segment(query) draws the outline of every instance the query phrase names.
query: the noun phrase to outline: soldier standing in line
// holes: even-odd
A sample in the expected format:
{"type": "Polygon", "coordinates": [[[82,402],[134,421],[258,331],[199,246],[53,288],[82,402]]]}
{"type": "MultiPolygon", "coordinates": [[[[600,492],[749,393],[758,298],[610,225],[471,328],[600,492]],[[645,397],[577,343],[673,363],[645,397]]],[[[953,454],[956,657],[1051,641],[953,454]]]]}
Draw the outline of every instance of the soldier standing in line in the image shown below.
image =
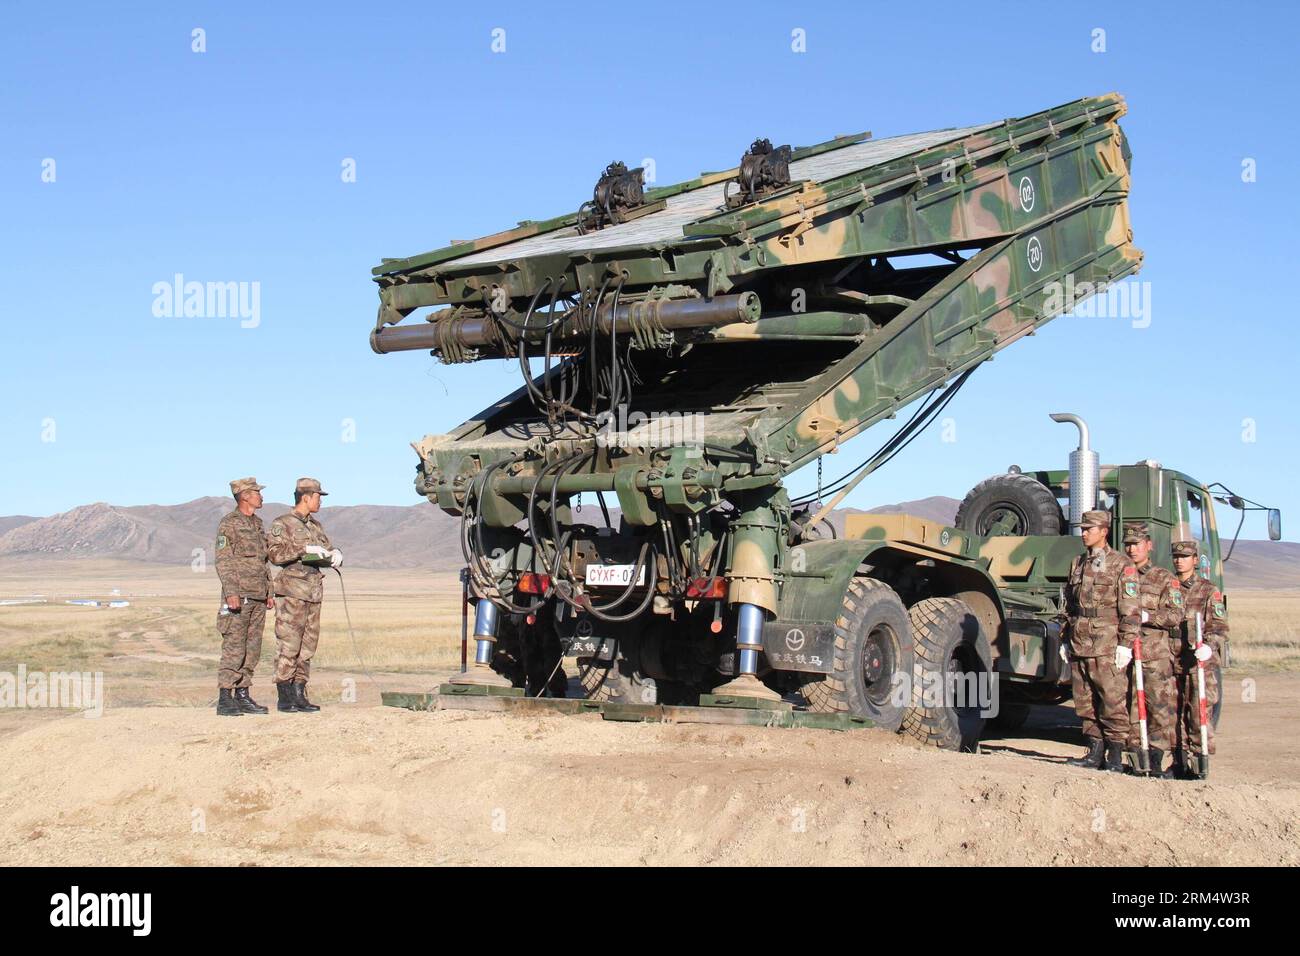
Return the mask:
{"type": "Polygon", "coordinates": [[[254,671],[260,657],[266,611],[274,605],[268,574],[266,539],[261,519],[254,512],[263,506],[262,485],[251,477],[231,481],[230,486],[238,507],[223,518],[219,525],[216,542],[215,563],[222,590],[217,627],[222,636],[217,714],[238,716],[244,713],[267,713],[268,709],[252,700],[250,692],[254,671]]]}
{"type": "MultiPolygon", "coordinates": [[[[1170,571],[1151,562],[1152,543],[1148,523],[1139,522],[1126,525],[1123,538],[1126,553],[1136,566],[1139,578],[1141,663],[1148,724],[1149,770],[1152,775],[1160,775],[1165,752],[1172,749],[1174,724],[1178,718],[1177,695],[1170,656],[1173,639],[1178,635],[1184,616],[1182,591],[1176,578],[1170,571]]],[[[1131,681],[1129,753],[1135,770],[1140,767],[1139,752],[1141,745],[1136,678],[1131,681]]]]}
{"type": "Polygon", "coordinates": [[[1069,642],[1062,643],[1061,656],[1071,662],[1073,700],[1088,747],[1086,755],[1065,761],[1070,765],[1122,772],[1124,747],[1129,734],[1128,693],[1132,646],[1140,627],[1138,574],[1132,562],[1106,543],[1112,516],[1105,510],[1085,511],[1081,523],[1082,540],[1088,551],[1074,560],[1065,590],[1065,601],[1059,618],[1063,620],[1069,642]]]}
{"type": "Polygon", "coordinates": [[[343,555],[332,546],[322,526],[314,516],[319,511],[324,493],[317,479],[301,478],[296,483],[294,509],[273,521],[267,544],[269,562],[282,568],[274,578],[275,593],[278,598],[276,622],[277,655],[274,678],[279,696],[277,709],[284,712],[313,712],[321,709],[305,696],[311,661],[318,645],[323,584],[321,568],[326,566],[341,567],[343,555]]]}
{"type": "MultiPolygon", "coordinates": [[[[1174,761],[1166,776],[1187,779],[1204,779],[1198,757],[1201,751],[1200,718],[1198,684],[1198,664],[1204,662],[1207,714],[1212,711],[1220,696],[1218,675],[1228,631],[1226,605],[1222,593],[1207,579],[1196,573],[1199,546],[1194,540],[1175,541],[1171,549],[1176,573],[1182,590],[1185,617],[1179,637],[1172,643],[1172,666],[1178,695],[1174,761]],[[1201,615],[1203,644],[1196,649],[1196,617],[1201,615]]],[[[1213,726],[1207,720],[1208,754],[1215,753],[1213,726]]]]}

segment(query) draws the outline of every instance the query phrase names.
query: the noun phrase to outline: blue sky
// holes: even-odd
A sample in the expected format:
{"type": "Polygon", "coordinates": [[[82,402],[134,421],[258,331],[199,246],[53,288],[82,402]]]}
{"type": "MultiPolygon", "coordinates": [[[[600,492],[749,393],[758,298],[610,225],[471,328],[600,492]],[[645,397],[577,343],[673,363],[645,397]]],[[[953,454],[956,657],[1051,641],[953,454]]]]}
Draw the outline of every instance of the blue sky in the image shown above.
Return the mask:
{"type": "MultiPolygon", "coordinates": [[[[224,492],[229,478],[254,473],[283,501],[299,474],[320,476],[335,503],[414,503],[412,439],[451,428],[517,383],[517,369],[505,363],[442,367],[422,352],[376,357],[366,343],[378,301],[368,270],[384,256],[404,256],[577,208],[608,161],[654,159],[660,185],[732,164],[757,135],[799,145],[866,128],[881,136],[996,120],[1116,89],[1131,109],[1123,124],[1135,154],[1131,211],[1152,310],[1149,328],[1121,319],[1060,318],[979,370],[949,409],[957,441],[930,430],[849,499],[861,507],[941,493],[955,497],[1005,466],[1063,467],[1075,433],[1046,417],[1062,409],[1085,415],[1106,462],[1153,458],[1300,516],[1300,498],[1286,477],[1300,466],[1293,385],[1300,353],[1289,298],[1296,217],[1296,12],[1291,4],[956,4],[922,14],[907,4],[566,4],[556,9],[501,3],[396,5],[205,3],[6,3],[0,6],[0,343],[3,347],[0,513],[49,514],[84,502],[171,503],[224,492]],[[179,274],[196,281],[260,283],[260,321],[155,316],[154,285],[179,274]],[[806,53],[791,51],[792,30],[806,31],[806,53]],[[206,52],[192,52],[193,28],[206,31],[206,52]],[[1256,182],[1242,182],[1243,159],[1255,160],[1256,182]],[[505,53],[491,51],[494,28],[505,30],[505,53]],[[342,163],[355,160],[356,182],[342,182],[342,163]],[[1105,53],[1092,52],[1094,29],[1105,30],[1105,53]]],[[[826,462],[829,478],[863,457],[889,434],[882,424],[826,462]]],[[[1262,519],[1244,533],[1263,538],[1262,519]]]]}

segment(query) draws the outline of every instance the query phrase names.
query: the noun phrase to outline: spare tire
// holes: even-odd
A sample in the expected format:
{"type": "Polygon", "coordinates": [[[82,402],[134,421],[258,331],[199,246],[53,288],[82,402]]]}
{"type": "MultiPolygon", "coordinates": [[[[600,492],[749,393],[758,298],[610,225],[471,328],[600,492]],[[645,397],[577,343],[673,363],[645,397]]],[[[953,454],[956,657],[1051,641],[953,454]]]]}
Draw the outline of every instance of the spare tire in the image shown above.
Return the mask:
{"type": "Polygon", "coordinates": [[[980,482],[965,496],[957,511],[955,526],[970,533],[982,536],[1027,535],[1060,535],[1068,528],[1059,502],[1047,486],[1029,475],[1009,473],[995,476],[980,482]]]}

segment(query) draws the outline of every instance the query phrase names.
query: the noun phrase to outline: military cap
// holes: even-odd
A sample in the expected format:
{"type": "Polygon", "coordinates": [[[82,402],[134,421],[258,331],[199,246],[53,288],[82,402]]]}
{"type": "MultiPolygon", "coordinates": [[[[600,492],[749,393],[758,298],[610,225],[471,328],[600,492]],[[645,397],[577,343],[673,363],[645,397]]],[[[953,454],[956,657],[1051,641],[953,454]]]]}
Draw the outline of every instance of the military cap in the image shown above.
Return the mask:
{"type": "Polygon", "coordinates": [[[1094,527],[1109,527],[1111,523],[1111,515],[1107,510],[1090,510],[1083,513],[1081,523],[1081,528],[1094,527]]]}
{"type": "Polygon", "coordinates": [[[231,493],[237,498],[243,491],[260,490],[264,489],[266,486],[259,484],[254,477],[248,477],[237,479],[230,482],[231,493]]]}
{"type": "Polygon", "coordinates": [[[295,491],[298,494],[302,495],[310,493],[317,493],[321,495],[326,495],[329,493],[322,491],[320,482],[317,479],[304,477],[297,480],[295,491]]]}
{"type": "Polygon", "coordinates": [[[1126,524],[1124,528],[1123,543],[1127,544],[1132,543],[1139,543],[1142,541],[1151,539],[1150,529],[1148,523],[1144,522],[1134,522],[1126,524]]]}
{"type": "Polygon", "coordinates": [[[1198,544],[1194,541],[1177,541],[1172,543],[1171,550],[1172,557],[1195,557],[1198,553],[1198,544]]]}

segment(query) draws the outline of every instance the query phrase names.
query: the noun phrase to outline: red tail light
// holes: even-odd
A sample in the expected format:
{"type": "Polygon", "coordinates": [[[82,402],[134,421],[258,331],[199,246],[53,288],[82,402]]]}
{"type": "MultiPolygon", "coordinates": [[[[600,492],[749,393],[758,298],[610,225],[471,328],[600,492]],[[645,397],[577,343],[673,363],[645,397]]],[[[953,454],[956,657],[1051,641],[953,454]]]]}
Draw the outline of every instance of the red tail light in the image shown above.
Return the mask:
{"type": "Polygon", "coordinates": [[[517,588],[520,593],[542,595],[550,589],[551,580],[549,575],[530,572],[525,572],[520,577],[517,588]]]}
{"type": "Polygon", "coordinates": [[[726,595],[726,579],[722,576],[712,578],[696,578],[688,585],[686,593],[687,598],[700,600],[723,599],[726,595]]]}

